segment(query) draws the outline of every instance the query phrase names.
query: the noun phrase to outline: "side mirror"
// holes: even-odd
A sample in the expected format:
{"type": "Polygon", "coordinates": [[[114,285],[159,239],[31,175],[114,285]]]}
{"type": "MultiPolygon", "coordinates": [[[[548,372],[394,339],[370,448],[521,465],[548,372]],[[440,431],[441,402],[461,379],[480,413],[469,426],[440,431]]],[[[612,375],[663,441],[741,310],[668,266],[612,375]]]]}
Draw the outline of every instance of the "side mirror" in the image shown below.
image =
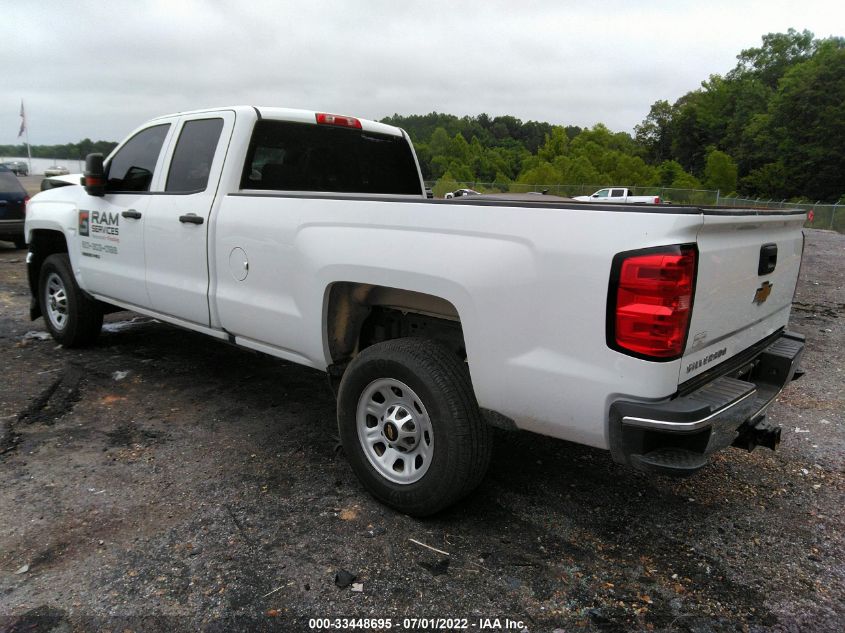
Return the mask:
{"type": "Polygon", "coordinates": [[[92,196],[102,197],[105,193],[105,175],[103,162],[104,158],[101,153],[92,153],[87,155],[84,174],[82,183],[87,193],[92,196]]]}

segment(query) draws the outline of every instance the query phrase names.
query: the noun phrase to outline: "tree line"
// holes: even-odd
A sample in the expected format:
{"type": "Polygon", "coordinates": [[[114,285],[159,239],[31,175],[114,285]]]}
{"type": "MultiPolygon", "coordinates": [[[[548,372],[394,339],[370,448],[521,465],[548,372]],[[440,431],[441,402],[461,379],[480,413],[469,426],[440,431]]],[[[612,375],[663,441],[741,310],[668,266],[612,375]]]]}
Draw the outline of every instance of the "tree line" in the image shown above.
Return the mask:
{"type": "Polygon", "coordinates": [[[762,46],[741,51],[735,68],[723,76],[713,75],[673,103],[658,99],[633,134],[612,131],[600,123],[588,129],[529,121],[525,123],[511,116],[489,118],[488,114],[462,118],[440,113],[408,116],[394,115],[382,121],[405,128],[414,142],[425,180],[498,183],[504,189],[512,182],[527,184],[588,184],[720,190],[723,195],[836,202],[845,195],[845,38],[816,39],[810,31],[787,30],[762,36],[762,46]]]}
{"type": "Polygon", "coordinates": [[[653,104],[647,117],[636,129],[636,141],[651,164],[675,161],[685,170],[705,177],[713,150],[722,152],[727,158],[720,170],[736,170],[736,189],[740,194],[789,199],[804,197],[838,202],[845,193],[843,162],[845,158],[845,38],[815,39],[811,32],[789,29],[787,33],[774,33],[763,36],[762,46],[744,50],[737,56],[738,64],[724,76],[712,75],[699,88],[684,95],[673,104],[661,99],[653,104]]]}
{"type": "MultiPolygon", "coordinates": [[[[845,195],[845,37],[818,39],[810,32],[792,30],[763,36],[761,46],[740,51],[736,66],[724,76],[713,75],[676,101],[658,100],[632,134],[610,131],[602,122],[587,128],[521,120],[512,116],[457,116],[434,112],[424,115],[393,115],[381,121],[404,128],[414,142],[424,179],[445,182],[486,182],[506,190],[514,183],[526,185],[578,184],[602,186],[616,185],[686,189],[717,189],[724,195],[836,202],[845,195]]],[[[32,146],[32,156],[81,160],[90,152],[110,153],[116,143],[86,139],[75,144],[32,146]]],[[[0,146],[0,155],[26,155],[25,145],[0,146]]]]}
{"type": "MultiPolygon", "coordinates": [[[[33,158],[42,158],[72,160],[84,160],[89,153],[99,152],[106,156],[118,145],[114,141],[92,141],[87,138],[79,142],[55,145],[31,145],[30,150],[33,158]]],[[[25,143],[16,145],[0,145],[0,156],[17,157],[27,156],[27,149],[25,143]]]]}

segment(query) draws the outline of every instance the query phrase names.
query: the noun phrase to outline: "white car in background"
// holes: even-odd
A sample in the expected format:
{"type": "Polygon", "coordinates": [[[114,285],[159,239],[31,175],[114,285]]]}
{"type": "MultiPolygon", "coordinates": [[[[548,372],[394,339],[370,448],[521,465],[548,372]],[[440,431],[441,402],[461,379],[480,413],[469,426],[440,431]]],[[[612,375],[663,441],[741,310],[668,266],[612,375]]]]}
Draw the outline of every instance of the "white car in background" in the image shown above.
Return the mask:
{"type": "Polygon", "coordinates": [[[50,177],[68,175],[69,171],[66,167],[62,166],[53,165],[45,170],[44,175],[46,177],[50,177]]]}
{"type": "Polygon", "coordinates": [[[464,188],[453,191],[455,192],[447,192],[444,197],[445,199],[449,199],[461,197],[477,195],[481,195],[480,193],[472,189],[467,188],[464,188]]]}

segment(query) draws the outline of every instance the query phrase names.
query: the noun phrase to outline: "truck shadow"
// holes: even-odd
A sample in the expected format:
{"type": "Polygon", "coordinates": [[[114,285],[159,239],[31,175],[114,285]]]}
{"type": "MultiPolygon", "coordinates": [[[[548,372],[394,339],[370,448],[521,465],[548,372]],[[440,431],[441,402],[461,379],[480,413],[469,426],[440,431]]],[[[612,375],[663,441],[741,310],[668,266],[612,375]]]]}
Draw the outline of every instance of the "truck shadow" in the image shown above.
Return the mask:
{"type": "Polygon", "coordinates": [[[284,493],[260,504],[242,499],[242,511],[253,516],[254,525],[277,531],[280,518],[288,531],[297,529],[291,521],[320,522],[317,517],[348,505],[391,533],[426,534],[440,548],[448,546],[454,568],[475,569],[491,582],[505,583],[505,591],[529,593],[533,602],[566,600],[599,609],[590,616],[593,624],[629,622],[632,608],[648,609],[650,623],[666,627],[683,613],[680,604],[727,603],[754,622],[769,617],[762,596],[740,571],[754,540],[776,541],[777,528],[759,507],[776,475],[758,466],[771,457],[729,451],[691,479],[679,480],[647,475],[614,463],[605,451],[526,433],[496,432],[494,455],[488,476],[477,491],[460,504],[429,519],[418,520],[396,513],[373,501],[355,479],[336,447],[335,403],[324,374],[151,321],[123,314],[109,318],[122,324],[109,327],[84,362],[105,372],[129,369],[143,374],[148,382],[159,382],[203,412],[194,422],[230,435],[243,423],[250,434],[241,451],[251,453],[261,465],[245,466],[208,486],[253,486],[268,481],[284,493]],[[291,511],[315,515],[293,520],[291,511]]]}

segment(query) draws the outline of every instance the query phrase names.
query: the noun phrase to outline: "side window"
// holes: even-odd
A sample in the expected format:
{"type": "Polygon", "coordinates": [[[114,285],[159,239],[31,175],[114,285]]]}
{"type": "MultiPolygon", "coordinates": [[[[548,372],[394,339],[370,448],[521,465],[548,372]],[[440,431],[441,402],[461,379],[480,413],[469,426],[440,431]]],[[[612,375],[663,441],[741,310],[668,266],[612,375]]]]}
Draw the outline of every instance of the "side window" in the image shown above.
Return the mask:
{"type": "Polygon", "coordinates": [[[267,120],[256,122],[241,181],[241,189],[354,193],[421,195],[423,192],[412,150],[404,137],[332,126],[267,120]]]}
{"type": "Polygon", "coordinates": [[[595,194],[595,197],[601,198],[605,198],[609,196],[608,195],[609,190],[607,189],[602,189],[595,194]]]}
{"type": "Polygon", "coordinates": [[[140,192],[149,191],[157,161],[170,124],[162,124],[144,129],[129,140],[110,161],[108,168],[106,189],[110,192],[140,192]]]}
{"type": "Polygon", "coordinates": [[[613,189],[611,192],[611,197],[624,197],[624,190],[622,189],[613,189]]]}
{"type": "Polygon", "coordinates": [[[168,192],[196,192],[205,190],[207,186],[212,163],[223,126],[223,118],[210,118],[212,119],[191,120],[184,123],[172,158],[165,189],[168,192]]]}

